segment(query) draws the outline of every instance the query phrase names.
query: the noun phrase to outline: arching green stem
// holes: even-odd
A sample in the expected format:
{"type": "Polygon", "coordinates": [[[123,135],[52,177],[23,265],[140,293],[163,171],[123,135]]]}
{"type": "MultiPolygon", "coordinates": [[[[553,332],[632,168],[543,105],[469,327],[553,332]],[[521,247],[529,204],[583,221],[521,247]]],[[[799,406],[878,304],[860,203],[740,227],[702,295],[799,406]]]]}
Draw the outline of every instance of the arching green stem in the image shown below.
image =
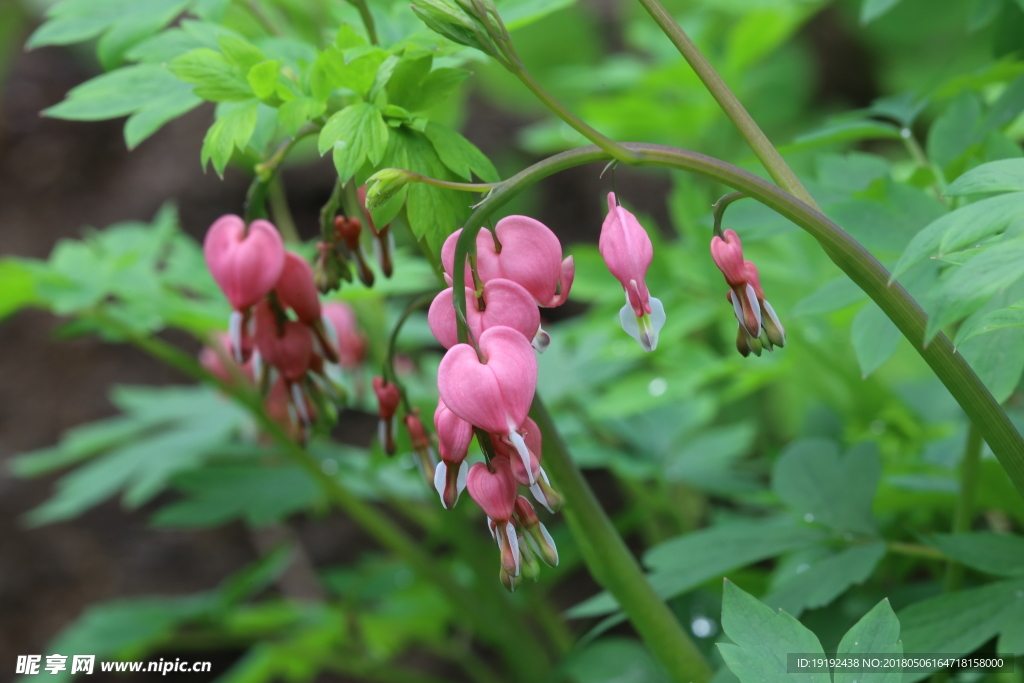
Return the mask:
{"type": "MultiPolygon", "coordinates": [[[[700,174],[750,196],[796,224],[814,237],[833,261],[864,291],[877,303],[933,370],[977,427],[997,457],[1020,494],[1024,497],[1024,441],[992,395],[944,335],[938,335],[926,347],[923,340],[928,316],[899,283],[888,284],[889,273],[864,247],[818,210],[769,182],[723,161],[690,151],[665,146],[636,143],[620,143],[636,157],[635,165],[661,166],[700,174]]],[[[454,293],[456,309],[465,312],[464,269],[466,255],[482,222],[525,188],[558,171],[587,163],[608,161],[611,155],[595,145],[564,152],[537,163],[502,183],[473,211],[457,244],[454,273],[454,293]]]]}
{"type": "Polygon", "coordinates": [[[400,332],[405,323],[413,313],[429,304],[433,299],[435,295],[431,294],[425,294],[416,298],[408,305],[394,325],[388,340],[387,353],[383,369],[383,375],[387,381],[394,384],[398,387],[403,407],[406,412],[412,412],[412,407],[408,401],[404,387],[398,380],[394,367],[394,357],[396,352],[397,340],[400,332]]]}

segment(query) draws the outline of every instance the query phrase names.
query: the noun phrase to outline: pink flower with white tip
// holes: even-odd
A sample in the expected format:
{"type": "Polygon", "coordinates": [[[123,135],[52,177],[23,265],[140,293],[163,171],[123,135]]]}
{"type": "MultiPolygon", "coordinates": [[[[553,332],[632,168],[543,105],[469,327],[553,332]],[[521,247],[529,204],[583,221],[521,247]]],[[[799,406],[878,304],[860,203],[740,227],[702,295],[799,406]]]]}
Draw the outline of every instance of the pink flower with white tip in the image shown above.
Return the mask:
{"type": "Polygon", "coordinates": [[[519,332],[509,327],[493,327],[484,331],[477,340],[480,356],[471,344],[457,344],[450,349],[441,361],[438,372],[438,383],[441,399],[450,410],[465,421],[509,441],[513,445],[528,471],[530,467],[530,453],[519,430],[525,421],[536,389],[537,373],[537,360],[529,341],[519,332]]]}
{"type": "Polygon", "coordinates": [[[609,212],[603,224],[599,242],[599,250],[609,270],[622,286],[626,296],[626,305],[620,310],[620,322],[624,330],[638,342],[645,351],[653,351],[657,345],[659,333],[665,323],[665,312],[661,301],[650,296],[645,280],[647,271],[653,259],[653,245],[647,233],[633,214],[618,204],[614,193],[608,193],[609,212]]]}
{"type": "Polygon", "coordinates": [[[283,242],[276,228],[266,220],[254,220],[248,227],[241,217],[227,214],[214,222],[205,235],[203,250],[208,269],[234,309],[229,320],[229,334],[238,362],[247,360],[245,352],[250,346],[242,339],[248,332],[245,325],[249,310],[273,289],[284,267],[285,253],[283,242]]]}
{"type": "Polygon", "coordinates": [[[542,436],[539,427],[529,416],[519,430],[522,434],[530,456],[529,471],[523,462],[509,445],[499,438],[492,439],[495,451],[500,456],[507,457],[511,462],[513,474],[519,484],[528,487],[536,500],[553,514],[561,507],[561,496],[551,488],[547,474],[541,466],[542,444],[542,436]]]}
{"type": "Polygon", "coordinates": [[[488,519],[489,525],[500,550],[502,571],[513,579],[519,576],[521,557],[515,525],[513,521],[517,496],[517,486],[508,460],[504,458],[494,458],[490,464],[476,463],[470,468],[467,478],[467,490],[474,501],[482,508],[488,519]]]}
{"type": "Polygon", "coordinates": [[[465,489],[468,469],[465,460],[474,435],[472,425],[457,416],[439,399],[437,408],[434,415],[434,423],[438,438],[438,449],[442,460],[437,465],[434,476],[434,485],[440,497],[443,506],[447,509],[453,509],[461,493],[465,489]]]}
{"type": "Polygon", "coordinates": [[[724,276],[730,289],[726,296],[732,305],[739,325],[736,343],[737,350],[745,357],[752,352],[759,356],[764,347],[771,351],[774,346],[785,346],[785,331],[774,310],[764,297],[756,265],[743,257],[742,244],[736,232],[727,228],[721,236],[713,236],[710,247],[713,260],[724,276]]]}

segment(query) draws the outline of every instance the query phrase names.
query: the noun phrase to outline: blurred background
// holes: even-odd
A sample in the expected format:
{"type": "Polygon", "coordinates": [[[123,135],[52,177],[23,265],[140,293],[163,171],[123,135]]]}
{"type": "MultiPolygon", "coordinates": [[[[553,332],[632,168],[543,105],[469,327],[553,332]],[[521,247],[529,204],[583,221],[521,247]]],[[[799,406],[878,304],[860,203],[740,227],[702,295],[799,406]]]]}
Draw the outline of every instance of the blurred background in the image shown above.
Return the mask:
{"type": "MultiPolygon", "coordinates": [[[[803,177],[819,177],[822,153],[852,148],[894,159],[906,154],[899,141],[836,136],[817,142],[807,134],[826,129],[837,113],[868,107],[884,96],[940,91],[948,81],[992,62],[1000,19],[967,30],[982,3],[953,0],[906,0],[866,27],[862,23],[860,1],[695,0],[668,4],[803,177]]],[[[169,199],[177,205],[184,231],[199,239],[215,217],[239,211],[250,179],[230,167],[223,180],[200,166],[197,153],[213,115],[207,104],[172,122],[129,153],[119,120],[77,123],[39,115],[101,70],[89,45],[22,49],[49,4],[44,0],[0,0],[0,254],[44,259],[59,240],[124,220],[150,220],[169,199]]],[[[18,480],[0,469],[0,661],[5,668],[21,653],[47,653],[46,644],[93,602],[150,594],[181,595],[209,589],[256,558],[265,540],[239,522],[202,530],[153,529],[145,523],[163,497],[132,511],[109,499],[71,520],[32,528],[23,516],[51,496],[56,476],[18,480]]],[[[715,155],[755,170],[749,154],[671,46],[636,5],[626,0],[581,0],[515,32],[515,42],[531,73],[585,119],[614,139],[670,143],[715,155]]],[[[903,342],[882,378],[863,382],[847,338],[852,311],[838,313],[831,330],[812,315],[792,322],[793,344],[746,378],[766,386],[783,373],[830,371],[763,391],[748,387],[739,405],[756,409],[760,440],[745,445],[748,454],[805,434],[873,438],[889,456],[916,450],[937,434],[951,443],[962,439],[962,424],[930,432],[919,408],[936,386],[903,342]]],[[[116,413],[107,395],[114,384],[180,384],[185,378],[129,347],[61,335],[61,321],[46,312],[22,311],[0,324],[0,460],[54,445],[65,430],[116,413]]],[[[518,82],[495,67],[478,62],[459,99],[441,114],[493,159],[503,177],[554,151],[581,143],[575,135],[532,102],[518,82]]],[[[603,219],[602,196],[611,187],[598,168],[584,166],[549,178],[507,211],[530,211],[585,255],[603,219]]],[[[711,190],[660,172],[617,169],[614,187],[653,232],[667,239],[704,233],[711,190]]],[[[762,280],[788,325],[790,308],[839,272],[811,249],[804,236],[788,232],[774,247],[754,245],[755,254],[789,254],[796,265],[763,266],[762,280]]],[[[300,235],[311,239],[335,178],[330,159],[309,154],[284,168],[283,180],[300,235]]],[[[340,515],[332,513],[293,524],[312,565],[344,564],[370,543],[340,515]]],[[[609,509],[621,509],[628,498],[607,474],[608,461],[592,453],[590,474],[609,509]]],[[[555,606],[566,609],[595,591],[588,578],[557,588],[555,606]]],[[[737,207],[735,220],[765,238],[777,231],[763,215],[737,207]]],[[[587,311],[587,262],[584,256],[579,302],[558,311],[557,318],[587,311]]],[[[653,279],[669,285],[690,263],[662,263],[653,279]]],[[[941,95],[913,125],[921,138],[944,104],[941,95]]],[[[729,326],[713,325],[708,346],[730,352],[729,326]]],[[[665,394],[656,371],[635,381],[653,396],[665,394]]],[[[230,649],[202,657],[213,660],[216,673],[239,656],[230,649]]],[[[991,10],[992,16],[1024,17],[1015,2],[991,10]]],[[[935,414],[950,415],[950,402],[941,387],[935,414]]],[[[707,244],[691,239],[692,261],[703,257],[707,244]]],[[[194,340],[170,333],[172,342],[198,352],[194,340]]],[[[748,371],[730,356],[727,373],[748,371]]],[[[754,479],[767,477],[763,465],[747,472],[754,479]]],[[[622,408],[628,415],[647,411],[639,405],[622,408]]],[[[902,248],[881,240],[885,252],[902,248]]]]}

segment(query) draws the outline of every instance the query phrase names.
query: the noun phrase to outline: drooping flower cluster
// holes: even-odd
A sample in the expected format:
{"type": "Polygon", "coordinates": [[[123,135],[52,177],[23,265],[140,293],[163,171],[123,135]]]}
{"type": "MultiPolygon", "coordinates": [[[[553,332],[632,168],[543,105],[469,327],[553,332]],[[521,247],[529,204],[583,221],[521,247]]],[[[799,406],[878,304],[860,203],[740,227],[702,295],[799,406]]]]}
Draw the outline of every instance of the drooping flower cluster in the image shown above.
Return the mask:
{"type": "MultiPolygon", "coordinates": [[[[554,543],[528,501],[517,493],[520,485],[528,487],[537,501],[553,512],[560,506],[560,497],[551,487],[541,464],[541,432],[528,414],[536,388],[538,368],[535,350],[543,351],[549,339],[541,328],[539,307],[559,306],[566,301],[575,272],[572,257],[563,259],[559,239],[544,224],[524,216],[510,216],[499,221],[493,232],[482,228],[476,240],[475,269],[466,263],[466,320],[470,342],[459,343],[452,287],[435,297],[427,318],[436,339],[448,349],[438,369],[439,402],[434,417],[441,461],[437,465],[433,482],[445,508],[453,508],[464,488],[487,515],[489,528],[501,552],[501,580],[512,591],[524,575],[534,577],[538,568],[537,557],[552,565],[558,562],[554,543]],[[467,467],[466,458],[475,432],[489,441],[494,450],[490,461],[467,467]]],[[[449,284],[455,271],[455,246],[461,231],[450,236],[442,248],[442,261],[449,284]]]]}
{"type": "Polygon", "coordinates": [[[389,225],[377,228],[366,205],[366,187],[362,186],[357,189],[358,207],[352,209],[360,214],[362,218],[351,216],[336,216],[333,220],[334,233],[328,232],[317,244],[318,255],[314,271],[316,285],[319,290],[326,293],[339,287],[342,279],[351,281],[352,277],[350,265],[354,262],[356,273],[362,283],[369,287],[373,285],[375,277],[364,252],[362,240],[364,223],[369,230],[374,255],[385,277],[390,278],[393,272],[394,237],[389,225]]]}
{"type": "Polygon", "coordinates": [[[737,350],[745,357],[752,352],[760,357],[763,347],[772,352],[773,346],[783,347],[785,343],[785,331],[769,302],[765,298],[760,284],[758,270],[754,263],[744,259],[741,242],[735,231],[727,228],[721,236],[713,236],[710,247],[713,260],[724,276],[730,289],[726,297],[732,305],[739,325],[736,342],[737,350]]]}
{"type": "MultiPolygon", "coordinates": [[[[321,306],[310,265],[302,257],[286,250],[277,229],[268,221],[256,220],[248,225],[238,216],[227,214],[212,224],[204,240],[204,255],[211,274],[233,307],[225,346],[243,374],[260,386],[269,386],[266,397],[268,413],[291,430],[300,439],[304,438],[316,417],[310,392],[317,391],[311,377],[327,377],[325,362],[351,368],[361,363],[365,350],[365,341],[358,330],[351,309],[339,302],[321,306]]],[[[232,374],[213,348],[203,353],[204,365],[220,376],[232,374]]]]}
{"type": "Polygon", "coordinates": [[[639,343],[644,350],[649,352],[656,349],[659,333],[667,319],[661,300],[650,296],[646,283],[646,273],[653,259],[653,245],[647,233],[633,214],[618,204],[615,193],[608,193],[609,212],[603,224],[599,240],[599,250],[609,270],[622,285],[626,296],[626,303],[620,311],[620,322],[624,330],[639,343]]]}

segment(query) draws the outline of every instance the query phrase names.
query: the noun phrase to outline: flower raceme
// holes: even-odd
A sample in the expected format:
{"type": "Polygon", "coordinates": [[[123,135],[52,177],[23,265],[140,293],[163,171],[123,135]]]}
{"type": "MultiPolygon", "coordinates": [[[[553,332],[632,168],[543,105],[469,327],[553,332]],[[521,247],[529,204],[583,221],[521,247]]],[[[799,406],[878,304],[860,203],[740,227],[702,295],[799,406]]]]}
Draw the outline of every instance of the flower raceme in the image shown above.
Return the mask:
{"type": "Polygon", "coordinates": [[[756,265],[752,262],[744,259],[741,240],[734,230],[726,229],[721,236],[713,236],[710,247],[713,260],[723,274],[730,289],[727,293],[727,299],[732,304],[739,326],[736,343],[737,350],[745,357],[752,353],[760,355],[764,347],[770,351],[776,346],[783,347],[785,343],[785,331],[770,303],[765,299],[756,265]]]}
{"type": "MultiPolygon", "coordinates": [[[[337,391],[330,381],[324,364],[339,362],[339,347],[346,351],[346,360],[350,367],[361,361],[365,346],[349,310],[338,304],[322,307],[314,280],[313,270],[303,258],[286,250],[277,229],[267,220],[256,220],[247,226],[242,218],[230,214],[213,222],[204,240],[204,255],[211,274],[232,306],[227,344],[239,366],[248,371],[256,385],[270,389],[276,414],[290,417],[301,429],[289,429],[305,438],[314,419],[310,394],[317,394],[322,390],[337,391]],[[349,320],[342,320],[347,309],[349,320]],[[264,372],[275,373],[266,378],[264,372]]],[[[214,358],[207,353],[206,362],[213,368],[214,358]]]]}
{"type": "Polygon", "coordinates": [[[633,214],[618,204],[615,193],[608,193],[609,212],[603,224],[599,240],[599,250],[609,270],[622,286],[626,296],[626,304],[620,311],[620,322],[624,330],[640,343],[641,347],[648,352],[655,350],[658,340],[658,335],[665,322],[665,312],[661,301],[650,296],[646,283],[646,273],[653,259],[653,245],[646,231],[633,214]]]}

